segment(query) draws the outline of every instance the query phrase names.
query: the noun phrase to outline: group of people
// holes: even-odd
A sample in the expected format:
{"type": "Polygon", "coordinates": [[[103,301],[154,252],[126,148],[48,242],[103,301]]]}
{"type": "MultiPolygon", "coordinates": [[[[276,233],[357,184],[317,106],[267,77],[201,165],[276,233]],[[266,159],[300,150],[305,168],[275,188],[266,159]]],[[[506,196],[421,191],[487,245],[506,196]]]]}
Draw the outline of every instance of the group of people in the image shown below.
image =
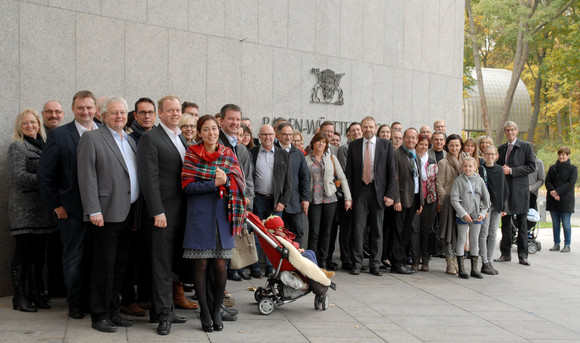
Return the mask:
{"type": "MultiPolygon", "coordinates": [[[[252,136],[251,120],[243,116],[239,105],[225,104],[218,114],[199,116],[197,105],[168,94],[155,102],[148,98],[138,99],[132,112],[123,97],[97,98],[88,90],[75,93],[71,107],[75,120],[61,126],[64,115],[62,105],[55,101],[46,102],[41,115],[29,108],[17,115],[9,157],[12,185],[10,200],[10,228],[16,244],[11,270],[15,294],[13,300],[14,310],[29,311],[50,307],[42,277],[51,235],[59,234],[62,247],[62,269],[70,317],[80,319],[89,311],[93,329],[108,333],[134,324],[119,314],[123,303],[128,314],[145,315],[148,308],[151,323],[158,323],[157,334],[169,335],[173,323],[184,323],[187,319],[175,314],[176,296],[181,296],[180,307],[200,309],[201,328],[207,332],[223,330],[223,320],[236,320],[236,310],[223,306],[226,281],[259,278],[273,272],[273,266],[258,246],[261,260],[245,269],[235,270],[228,267],[236,235],[241,231],[247,210],[264,220],[273,215],[281,217],[297,244],[306,246],[321,269],[335,270],[334,251],[338,238],[342,268],[357,276],[368,266],[370,274],[381,276],[388,267],[392,273],[408,274],[428,270],[435,236],[447,261],[446,272],[465,278],[498,273],[491,264],[500,220],[502,224],[501,257],[494,261],[511,261],[512,219],[518,227],[518,258],[521,265],[528,265],[526,215],[545,177],[530,144],[517,138],[518,124],[506,121],[504,131],[508,142],[496,148],[489,137],[463,140],[458,134],[447,134],[444,120],[435,121],[434,127],[404,128],[398,123],[379,125],[370,115],[350,125],[346,131],[347,143],[342,145],[332,121],[323,122],[305,148],[303,134],[282,118],[260,127],[257,139],[252,136]],[[198,305],[184,298],[182,282],[193,283],[198,305]],[[463,261],[468,252],[471,259],[471,274],[466,272],[463,261]]],[[[558,162],[550,168],[546,180],[548,204],[554,223],[554,250],[560,250],[559,223],[564,225],[565,239],[564,251],[570,251],[570,215],[574,207],[573,185],[576,181],[576,167],[569,163],[570,148],[562,147],[558,152],[558,162]]],[[[49,270],[49,283],[57,281],[49,270]]]]}

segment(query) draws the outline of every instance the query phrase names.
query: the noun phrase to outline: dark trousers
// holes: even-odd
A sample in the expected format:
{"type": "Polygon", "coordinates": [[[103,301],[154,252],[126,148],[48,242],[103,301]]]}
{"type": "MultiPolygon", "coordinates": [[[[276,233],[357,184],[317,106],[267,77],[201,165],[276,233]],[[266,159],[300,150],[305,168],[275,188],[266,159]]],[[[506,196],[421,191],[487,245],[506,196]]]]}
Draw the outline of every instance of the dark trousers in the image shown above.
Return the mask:
{"type": "Polygon", "coordinates": [[[331,263],[333,259],[334,254],[336,245],[336,241],[339,236],[339,229],[342,219],[344,212],[344,197],[339,197],[337,201],[337,207],[334,218],[331,228],[330,233],[330,239],[329,243],[327,261],[327,265],[331,263]],[[341,210],[342,207],[342,212],[341,210]]]}
{"type": "Polygon", "coordinates": [[[62,258],[62,244],[60,236],[60,232],[57,231],[52,233],[48,234],[48,239],[46,256],[47,278],[47,288],[49,297],[53,298],[56,297],[66,297],[66,289],[64,281],[62,258]]]}
{"type": "MultiPolygon", "coordinates": [[[[519,260],[520,259],[528,259],[528,244],[527,221],[527,213],[516,214],[516,223],[518,231],[517,250],[519,260]]],[[[513,235],[511,227],[511,215],[507,215],[501,218],[501,224],[502,238],[500,242],[500,250],[502,256],[511,257],[511,248],[513,240],[513,235]]]]}
{"type": "Polygon", "coordinates": [[[309,231],[308,238],[308,250],[311,250],[315,252],[319,265],[324,267],[328,257],[328,252],[330,240],[330,234],[336,210],[337,202],[331,202],[333,203],[321,204],[310,204],[308,212],[309,231]]]}
{"type": "Polygon", "coordinates": [[[384,214],[384,210],[377,201],[375,188],[373,182],[368,185],[362,184],[359,196],[354,203],[354,224],[351,237],[352,257],[353,266],[360,269],[362,267],[363,257],[364,234],[368,221],[369,227],[369,267],[372,269],[379,268],[382,249],[383,238],[382,229],[384,214]]]}
{"type": "Polygon", "coordinates": [[[82,219],[70,216],[66,219],[59,219],[58,223],[62,245],[62,259],[64,280],[67,291],[67,304],[71,307],[79,309],[84,309],[87,305],[88,293],[88,279],[90,275],[90,258],[85,251],[88,246],[86,246],[86,226],[82,219]]]}
{"type": "Polygon", "coordinates": [[[151,270],[152,281],[151,292],[152,307],[150,311],[150,317],[154,320],[173,320],[174,307],[173,300],[173,273],[174,269],[182,258],[184,228],[172,227],[159,228],[152,225],[145,225],[148,241],[150,248],[151,270]]]}
{"type": "Polygon", "coordinates": [[[302,212],[294,214],[295,213],[288,213],[284,211],[283,214],[283,218],[286,228],[291,232],[295,234],[295,239],[293,240],[302,246],[302,239],[304,234],[303,223],[304,217],[304,213],[302,212]]]}
{"type": "Polygon", "coordinates": [[[424,198],[423,203],[423,210],[421,214],[415,216],[413,223],[413,227],[411,241],[411,249],[413,257],[415,263],[418,263],[421,258],[424,264],[429,262],[430,256],[430,246],[429,241],[433,226],[436,209],[436,202],[428,204],[424,198]]]}
{"type": "Polygon", "coordinates": [[[142,227],[137,230],[130,232],[130,246],[125,277],[122,288],[121,293],[122,300],[121,301],[123,305],[127,306],[136,301],[143,302],[151,302],[151,262],[149,258],[150,250],[147,241],[146,232],[142,227]],[[137,286],[137,292],[135,292],[135,286],[137,286]]]}
{"type": "Polygon", "coordinates": [[[391,258],[391,251],[392,235],[394,230],[396,213],[393,208],[393,206],[388,206],[385,210],[383,225],[383,243],[382,260],[387,260],[391,258]]]}
{"type": "MultiPolygon", "coordinates": [[[[267,218],[271,215],[275,215],[282,216],[282,212],[274,212],[274,207],[275,205],[272,197],[267,197],[263,195],[259,194],[255,194],[254,202],[253,207],[253,213],[257,215],[262,221],[267,218]]],[[[255,234],[256,245],[257,247],[259,258],[258,262],[255,263],[250,266],[250,270],[260,270],[260,263],[259,261],[263,259],[265,264],[265,271],[269,272],[273,270],[273,267],[271,263],[265,255],[260,245],[257,234],[255,234]]]]}
{"type": "Polygon", "coordinates": [[[340,224],[339,237],[340,257],[342,264],[350,265],[352,262],[352,253],[351,240],[353,223],[354,211],[352,210],[346,211],[344,207],[344,202],[340,203],[339,201],[337,212],[340,213],[340,224]]]}
{"type": "Polygon", "coordinates": [[[91,225],[88,229],[93,249],[93,259],[90,289],[90,302],[91,316],[93,321],[97,321],[102,320],[114,315],[118,314],[120,303],[119,296],[125,275],[128,255],[129,255],[131,222],[132,215],[129,215],[127,219],[123,222],[117,223],[105,223],[103,227],[99,227],[91,225]]]}
{"type": "Polygon", "coordinates": [[[392,266],[397,267],[401,267],[405,265],[406,249],[410,239],[412,231],[412,225],[416,212],[419,207],[419,198],[417,193],[413,198],[413,202],[409,208],[403,207],[401,212],[396,212],[395,219],[395,225],[393,229],[392,239],[391,260],[392,266]]]}

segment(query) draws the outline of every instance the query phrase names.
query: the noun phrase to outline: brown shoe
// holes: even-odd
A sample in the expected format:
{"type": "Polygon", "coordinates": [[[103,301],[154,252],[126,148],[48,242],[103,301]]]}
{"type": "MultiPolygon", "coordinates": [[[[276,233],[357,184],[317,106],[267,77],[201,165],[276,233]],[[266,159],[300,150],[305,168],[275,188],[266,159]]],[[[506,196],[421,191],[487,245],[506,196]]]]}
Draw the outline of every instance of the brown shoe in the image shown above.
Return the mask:
{"type": "Polygon", "coordinates": [[[148,312],[148,311],[142,308],[135,302],[134,302],[127,306],[120,306],[120,311],[123,313],[133,316],[141,317],[145,316],[148,312]]]}
{"type": "Polygon", "coordinates": [[[199,304],[192,302],[188,299],[187,298],[184,293],[182,284],[178,282],[173,282],[173,300],[176,308],[190,310],[194,310],[199,308],[199,304]]]}
{"type": "Polygon", "coordinates": [[[418,271],[420,269],[419,264],[420,263],[413,263],[412,268],[413,270],[418,271]]]}
{"type": "Polygon", "coordinates": [[[420,270],[423,271],[427,272],[428,270],[429,272],[429,264],[427,263],[423,263],[420,270]]]}
{"type": "Polygon", "coordinates": [[[499,259],[494,259],[494,262],[507,262],[511,261],[511,257],[507,256],[503,256],[503,255],[498,258],[499,259]]]}
{"type": "Polygon", "coordinates": [[[228,297],[224,297],[223,300],[223,304],[227,307],[231,307],[235,306],[235,299],[231,297],[227,298],[228,297]]]}
{"type": "Polygon", "coordinates": [[[151,302],[137,302],[137,305],[143,309],[148,310],[151,308],[151,302]]]}

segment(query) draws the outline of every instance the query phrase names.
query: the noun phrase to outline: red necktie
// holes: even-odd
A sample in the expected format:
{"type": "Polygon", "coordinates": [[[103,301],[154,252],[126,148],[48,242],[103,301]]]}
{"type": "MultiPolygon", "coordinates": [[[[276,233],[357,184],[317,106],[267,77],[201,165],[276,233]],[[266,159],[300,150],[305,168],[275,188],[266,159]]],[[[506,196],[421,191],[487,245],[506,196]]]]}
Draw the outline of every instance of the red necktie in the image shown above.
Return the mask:
{"type": "Polygon", "coordinates": [[[509,142],[508,147],[506,154],[505,163],[507,165],[508,160],[511,153],[513,149],[513,145],[514,144],[510,143],[509,142]]]}
{"type": "Polygon", "coordinates": [[[364,155],[363,168],[363,182],[368,185],[368,184],[372,182],[371,171],[371,156],[370,145],[370,141],[367,141],[364,155]]]}

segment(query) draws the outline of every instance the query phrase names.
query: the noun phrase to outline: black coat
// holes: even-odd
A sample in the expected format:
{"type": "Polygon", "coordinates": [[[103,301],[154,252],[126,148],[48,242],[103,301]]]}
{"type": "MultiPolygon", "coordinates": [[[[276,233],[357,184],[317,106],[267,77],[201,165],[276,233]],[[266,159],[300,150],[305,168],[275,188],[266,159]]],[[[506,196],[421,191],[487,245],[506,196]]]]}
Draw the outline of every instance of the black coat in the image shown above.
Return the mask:
{"type": "Polygon", "coordinates": [[[575,200],[574,195],[574,186],[577,179],[577,167],[568,161],[561,164],[558,160],[555,165],[550,166],[545,182],[548,193],[546,197],[547,203],[547,210],[564,213],[574,213],[575,200]],[[560,201],[556,201],[550,194],[550,192],[555,189],[560,197],[560,201]]]}
{"type": "Polygon", "coordinates": [[[499,158],[497,162],[500,166],[506,165],[510,167],[512,171],[511,175],[506,175],[506,179],[510,192],[508,202],[508,208],[506,212],[510,214],[520,214],[527,213],[529,209],[529,200],[530,196],[529,185],[529,174],[535,171],[536,167],[535,161],[536,159],[531,144],[520,139],[517,139],[507,162],[505,159],[507,153],[508,143],[503,144],[498,148],[499,158]]]}

